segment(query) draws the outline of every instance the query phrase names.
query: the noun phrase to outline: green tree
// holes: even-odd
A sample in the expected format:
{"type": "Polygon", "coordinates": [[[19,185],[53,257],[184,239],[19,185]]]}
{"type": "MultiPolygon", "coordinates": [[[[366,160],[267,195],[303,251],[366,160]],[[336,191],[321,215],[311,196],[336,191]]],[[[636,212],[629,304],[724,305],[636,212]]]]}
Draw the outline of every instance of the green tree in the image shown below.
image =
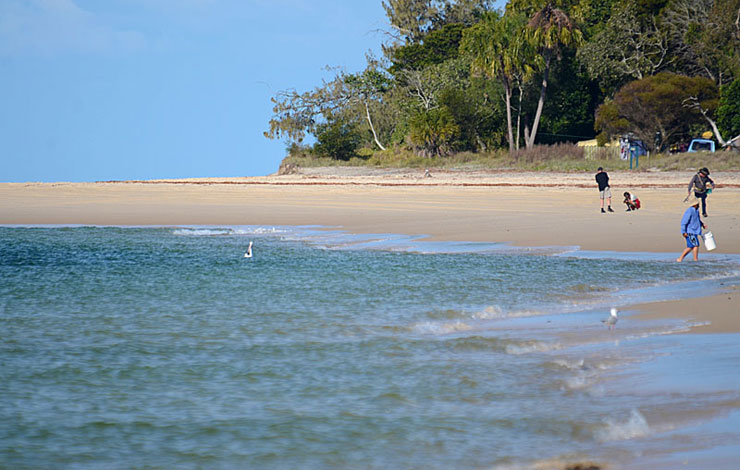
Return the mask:
{"type": "MultiPolygon", "coordinates": [[[[717,112],[717,123],[721,132],[730,139],[740,136],[740,77],[728,86],[723,87],[717,112]]],[[[735,142],[735,147],[739,144],[735,142]]]]}
{"type": "Polygon", "coordinates": [[[339,117],[317,126],[316,132],[317,136],[317,141],[314,146],[314,150],[318,155],[340,160],[346,161],[356,156],[356,151],[361,142],[361,137],[354,124],[339,117]]]}
{"type": "Polygon", "coordinates": [[[448,24],[457,23],[469,25],[475,22],[482,13],[493,8],[494,1],[490,0],[384,0],[382,4],[391,27],[395,30],[394,38],[399,42],[407,44],[420,42],[428,32],[448,24]]]}
{"type": "Polygon", "coordinates": [[[507,137],[510,152],[514,152],[518,147],[518,139],[519,131],[517,126],[517,140],[514,137],[511,99],[516,88],[521,89],[524,81],[531,76],[534,71],[530,64],[533,52],[525,38],[524,31],[526,20],[523,15],[515,13],[503,15],[497,11],[485,13],[480,22],[465,30],[461,44],[461,49],[470,57],[473,70],[485,76],[499,80],[503,87],[507,124],[507,137]]]}
{"type": "Polygon", "coordinates": [[[470,64],[463,58],[455,58],[439,64],[435,64],[418,70],[406,70],[400,75],[399,86],[405,90],[409,98],[419,107],[428,110],[438,106],[439,93],[444,89],[453,88],[466,89],[469,84],[469,76],[470,64]]]}
{"type": "Polygon", "coordinates": [[[605,29],[608,21],[611,16],[612,8],[619,0],[578,0],[570,7],[571,17],[575,19],[579,24],[584,35],[584,39],[588,42],[595,36],[605,29]]]}
{"type": "Polygon", "coordinates": [[[603,90],[609,95],[627,82],[636,79],[641,79],[667,69],[671,62],[668,33],[658,27],[657,19],[646,15],[651,10],[646,7],[642,9],[642,18],[638,13],[638,2],[634,0],[616,3],[611,16],[603,29],[579,49],[578,58],[584,65],[593,79],[598,80],[603,90]]]}
{"type": "Polygon", "coordinates": [[[469,26],[478,21],[485,12],[493,10],[496,2],[492,0],[446,0],[444,7],[440,8],[440,13],[438,18],[435,23],[441,22],[445,24],[456,23],[460,23],[469,26]]]}
{"type": "Polygon", "coordinates": [[[391,27],[397,32],[396,39],[406,42],[416,42],[421,40],[430,27],[433,19],[438,14],[438,10],[440,2],[436,0],[384,0],[382,4],[391,27]]]}
{"type": "Polygon", "coordinates": [[[539,54],[538,61],[542,75],[539,98],[532,124],[531,133],[525,126],[525,143],[528,148],[533,148],[547,92],[549,73],[554,60],[560,60],[563,47],[578,47],[582,42],[582,34],[575,24],[564,11],[557,8],[548,2],[530,18],[526,29],[529,42],[533,45],[539,54]]]}
{"type": "Polygon", "coordinates": [[[448,110],[459,130],[456,140],[450,145],[454,151],[466,151],[487,150],[492,143],[498,144],[496,135],[500,128],[501,109],[489,102],[488,94],[496,94],[501,90],[496,90],[491,81],[474,80],[470,87],[464,90],[457,88],[448,88],[439,93],[439,104],[441,108],[448,110]]]}
{"type": "Polygon", "coordinates": [[[307,133],[312,134],[316,131],[316,127],[321,121],[322,117],[330,115],[340,107],[343,85],[340,79],[335,79],[330,82],[325,82],[322,86],[308,92],[300,93],[293,89],[279,91],[275,97],[271,98],[273,105],[273,116],[269,122],[269,129],[264,134],[266,138],[277,139],[283,138],[292,143],[301,143],[305,137],[307,133]]]}
{"type": "Polygon", "coordinates": [[[596,82],[590,80],[587,73],[576,60],[575,51],[569,50],[563,54],[563,58],[554,67],[550,76],[551,90],[544,108],[537,142],[544,143],[573,142],[579,140],[591,138],[594,134],[594,117],[596,109],[603,100],[603,96],[596,82]]]}
{"type": "Polygon", "coordinates": [[[719,89],[715,83],[711,79],[704,77],[693,77],[685,81],[683,93],[687,96],[683,102],[685,106],[699,113],[710,126],[715,137],[721,145],[726,147],[728,145],[718,127],[716,120],[719,102],[719,89]]]}
{"type": "Polygon", "coordinates": [[[420,70],[429,66],[439,64],[451,59],[457,58],[459,46],[465,25],[458,23],[444,25],[439,29],[431,31],[424,37],[423,41],[398,47],[391,54],[392,65],[389,70],[392,74],[397,76],[406,70],[420,70]]]}
{"type": "Polygon", "coordinates": [[[449,110],[445,108],[436,108],[430,110],[417,113],[410,121],[410,130],[408,138],[419,154],[426,157],[441,156],[448,154],[451,149],[452,142],[458,137],[460,130],[449,110]]]}
{"type": "Polygon", "coordinates": [[[634,0],[634,4],[637,20],[643,23],[649,23],[653,21],[653,19],[660,15],[663,10],[666,6],[669,0],[634,0]]]}
{"type": "Polygon", "coordinates": [[[316,135],[319,126],[341,113],[359,113],[368,124],[373,136],[374,141],[380,149],[385,149],[379,139],[370,110],[379,103],[390,85],[388,78],[373,58],[368,57],[369,65],[363,72],[356,74],[338,73],[334,79],[311,91],[302,93],[293,90],[281,91],[273,99],[273,116],[269,123],[270,128],[264,135],[269,138],[285,138],[292,142],[301,143],[307,133],[316,135]]]}
{"type": "Polygon", "coordinates": [[[629,133],[638,137],[649,150],[659,149],[676,142],[682,134],[687,133],[691,125],[702,121],[702,115],[696,108],[685,105],[692,95],[698,96],[707,106],[711,98],[711,81],[701,77],[688,77],[666,72],[628,83],[617,92],[612,101],[607,101],[598,108],[595,126],[597,131],[601,131],[609,137],[629,133]]]}
{"type": "Polygon", "coordinates": [[[363,73],[343,75],[341,77],[347,88],[347,102],[360,102],[364,108],[366,119],[373,136],[374,141],[381,150],[385,150],[385,148],[378,138],[378,134],[374,125],[370,110],[371,103],[382,100],[382,95],[388,90],[390,83],[387,75],[380,70],[378,64],[372,57],[368,57],[369,66],[363,73]]]}
{"type": "Polygon", "coordinates": [[[740,76],[740,4],[740,0],[671,0],[662,12],[662,23],[671,40],[671,51],[680,67],[677,71],[689,75],[703,75],[713,80],[720,88],[740,76]]]}

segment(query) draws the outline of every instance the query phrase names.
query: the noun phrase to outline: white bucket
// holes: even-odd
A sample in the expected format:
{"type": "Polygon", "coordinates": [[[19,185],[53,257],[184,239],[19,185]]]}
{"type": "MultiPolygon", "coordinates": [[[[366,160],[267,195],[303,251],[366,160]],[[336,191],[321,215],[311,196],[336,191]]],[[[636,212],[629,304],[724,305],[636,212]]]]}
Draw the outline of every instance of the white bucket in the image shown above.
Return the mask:
{"type": "Polygon", "coordinates": [[[715,250],[717,246],[714,239],[713,234],[709,231],[708,231],[703,235],[704,239],[705,248],[709,251],[715,250]]]}

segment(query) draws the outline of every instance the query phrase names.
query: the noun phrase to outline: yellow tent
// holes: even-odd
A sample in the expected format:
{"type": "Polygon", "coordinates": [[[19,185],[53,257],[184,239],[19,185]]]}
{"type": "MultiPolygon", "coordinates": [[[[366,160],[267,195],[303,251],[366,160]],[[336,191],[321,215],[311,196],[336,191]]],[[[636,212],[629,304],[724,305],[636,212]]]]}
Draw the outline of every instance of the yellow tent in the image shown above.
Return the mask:
{"type": "MultiPolygon", "coordinates": [[[[585,140],[577,142],[577,146],[582,147],[596,147],[598,146],[597,141],[596,139],[591,139],[589,140],[585,140]]],[[[605,147],[617,147],[619,146],[619,142],[615,140],[615,141],[610,142],[605,144],[605,147]]]]}

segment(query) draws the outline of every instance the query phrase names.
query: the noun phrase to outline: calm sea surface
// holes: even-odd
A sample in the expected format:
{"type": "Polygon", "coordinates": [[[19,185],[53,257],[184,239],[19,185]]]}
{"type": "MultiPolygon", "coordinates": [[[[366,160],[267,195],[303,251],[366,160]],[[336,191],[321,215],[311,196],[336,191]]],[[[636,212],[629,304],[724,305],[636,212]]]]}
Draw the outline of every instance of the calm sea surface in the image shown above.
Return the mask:
{"type": "Polygon", "coordinates": [[[601,323],[612,306],[715,292],[723,284],[738,282],[738,257],[702,255],[702,263],[674,263],[675,255],[588,253],[559,249],[518,249],[497,245],[424,242],[402,236],[354,236],[317,228],[261,227],[203,228],[0,227],[0,469],[216,468],[221,469],[511,469],[589,460],[639,468],[668,468],[685,460],[713,461],[718,469],[740,455],[740,373],[737,335],[675,335],[689,326],[681,321],[639,322],[626,307],[612,332],[601,323]],[[254,257],[243,258],[248,241],[254,241],[254,257]]]}

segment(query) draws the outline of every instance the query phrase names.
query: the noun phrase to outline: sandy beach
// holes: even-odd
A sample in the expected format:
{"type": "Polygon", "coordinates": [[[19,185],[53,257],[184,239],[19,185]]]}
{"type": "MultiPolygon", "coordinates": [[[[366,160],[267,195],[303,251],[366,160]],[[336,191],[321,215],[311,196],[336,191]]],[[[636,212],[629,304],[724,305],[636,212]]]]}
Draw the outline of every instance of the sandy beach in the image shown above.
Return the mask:
{"type": "MultiPolygon", "coordinates": [[[[593,175],[519,172],[434,171],[425,179],[423,171],[334,168],[330,169],[303,169],[297,174],[265,177],[75,183],[0,183],[0,224],[167,225],[314,225],[336,227],[355,233],[397,233],[428,236],[431,240],[501,242],[522,246],[577,246],[584,250],[677,253],[685,247],[678,229],[691,172],[610,172],[614,213],[601,214],[593,175]],[[635,192],[644,205],[638,212],[626,212],[620,195],[625,191],[635,192]]],[[[716,253],[740,254],[740,173],[712,173],[718,189],[708,198],[709,217],[705,221],[720,246],[716,253]]],[[[695,331],[740,331],[740,320],[732,313],[740,311],[738,296],[723,294],[702,299],[700,309],[687,302],[639,306],[650,315],[689,316],[694,320],[711,324],[695,331]]]]}

